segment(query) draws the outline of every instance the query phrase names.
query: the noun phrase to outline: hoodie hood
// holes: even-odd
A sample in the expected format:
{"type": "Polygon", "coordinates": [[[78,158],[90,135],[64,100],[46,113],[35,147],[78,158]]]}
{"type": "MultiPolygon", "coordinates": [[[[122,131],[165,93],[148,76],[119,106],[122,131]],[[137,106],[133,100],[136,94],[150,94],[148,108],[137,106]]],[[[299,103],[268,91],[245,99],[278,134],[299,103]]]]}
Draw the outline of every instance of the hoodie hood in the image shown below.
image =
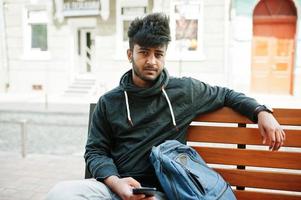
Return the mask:
{"type": "Polygon", "coordinates": [[[155,82],[152,87],[146,88],[137,87],[133,82],[132,77],[132,69],[126,72],[121,78],[120,82],[120,86],[122,89],[123,90],[127,92],[132,96],[136,96],[145,97],[152,96],[157,94],[162,93],[162,86],[163,88],[167,86],[169,79],[169,75],[166,69],[164,67],[161,73],[155,81],[155,82]]]}
{"type": "Polygon", "coordinates": [[[172,121],[173,124],[176,128],[176,122],[172,106],[168,96],[164,88],[167,86],[169,79],[169,75],[166,69],[164,67],[161,73],[151,88],[142,88],[138,87],[133,83],[132,78],[132,70],[130,70],[123,75],[120,81],[120,86],[124,92],[126,108],[127,110],[127,119],[131,126],[134,126],[134,124],[131,117],[131,110],[130,112],[128,93],[132,96],[145,97],[147,97],[163,93],[169,107],[172,121]]]}

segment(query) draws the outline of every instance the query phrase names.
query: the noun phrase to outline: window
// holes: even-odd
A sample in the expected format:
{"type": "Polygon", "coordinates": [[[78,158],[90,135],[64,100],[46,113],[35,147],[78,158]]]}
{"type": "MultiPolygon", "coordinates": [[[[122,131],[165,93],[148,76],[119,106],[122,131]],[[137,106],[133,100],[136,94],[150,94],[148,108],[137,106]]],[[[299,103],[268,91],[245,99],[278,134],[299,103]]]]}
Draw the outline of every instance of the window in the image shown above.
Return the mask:
{"type": "Polygon", "coordinates": [[[203,44],[202,40],[203,24],[202,22],[203,18],[203,11],[202,0],[189,0],[191,1],[183,0],[173,0],[171,6],[170,13],[171,25],[172,41],[170,45],[171,49],[169,56],[170,59],[198,60],[203,59],[203,44]]]}
{"type": "Polygon", "coordinates": [[[116,7],[116,11],[117,24],[116,22],[117,38],[116,42],[117,50],[116,55],[117,59],[126,59],[126,57],[124,53],[129,46],[127,32],[131,22],[132,21],[137,17],[140,17],[149,13],[150,7],[148,4],[148,0],[117,0],[116,7]]]}
{"type": "Polygon", "coordinates": [[[45,24],[32,24],[31,27],[31,48],[34,49],[39,49],[41,51],[47,51],[47,25],[45,24]]]}
{"type": "Polygon", "coordinates": [[[48,21],[48,17],[47,12],[45,9],[37,8],[26,8],[24,14],[25,12],[24,20],[25,18],[24,29],[24,59],[32,59],[37,60],[44,59],[48,59],[50,58],[48,48],[48,27],[47,25],[48,21]]]}

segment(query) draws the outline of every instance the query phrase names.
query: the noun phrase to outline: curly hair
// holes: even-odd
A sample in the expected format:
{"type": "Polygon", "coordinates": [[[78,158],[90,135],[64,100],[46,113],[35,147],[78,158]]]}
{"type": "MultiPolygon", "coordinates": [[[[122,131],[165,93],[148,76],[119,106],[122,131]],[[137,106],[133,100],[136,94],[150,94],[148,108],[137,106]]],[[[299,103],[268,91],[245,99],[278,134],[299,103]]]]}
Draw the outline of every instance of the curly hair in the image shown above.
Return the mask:
{"type": "Polygon", "coordinates": [[[131,23],[128,31],[129,43],[130,49],[133,49],[135,43],[136,44],[137,44],[144,47],[155,47],[165,45],[167,46],[171,39],[170,34],[169,19],[165,14],[161,13],[154,13],[146,16],[142,18],[137,18],[133,21],[131,23]]]}

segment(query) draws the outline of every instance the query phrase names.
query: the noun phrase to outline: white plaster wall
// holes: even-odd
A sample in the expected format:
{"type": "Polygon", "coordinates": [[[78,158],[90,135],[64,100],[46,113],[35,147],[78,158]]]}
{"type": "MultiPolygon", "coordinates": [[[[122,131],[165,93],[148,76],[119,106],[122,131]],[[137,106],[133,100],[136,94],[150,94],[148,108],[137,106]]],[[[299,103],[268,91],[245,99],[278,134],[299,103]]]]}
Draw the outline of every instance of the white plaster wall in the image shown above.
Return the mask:
{"type": "Polygon", "coordinates": [[[97,58],[97,62],[95,71],[97,79],[98,79],[101,84],[105,84],[108,90],[113,88],[117,86],[119,82],[121,75],[129,69],[130,69],[130,64],[131,63],[127,62],[126,52],[124,52],[124,60],[116,59],[115,54],[116,49],[114,48],[116,45],[115,40],[116,42],[115,35],[111,35],[113,36],[102,36],[96,37],[96,53],[95,57],[97,58]]]}
{"type": "Polygon", "coordinates": [[[68,39],[70,35],[69,29],[65,26],[56,27],[51,18],[47,28],[48,32],[48,47],[50,54],[50,59],[42,60],[38,60],[30,59],[24,56],[24,48],[23,43],[24,37],[23,28],[23,10],[29,1],[14,0],[9,2],[7,5],[6,21],[7,27],[7,38],[10,76],[10,85],[9,92],[18,93],[28,93],[32,92],[32,84],[43,84],[43,92],[52,93],[59,93],[68,85],[67,81],[69,77],[70,59],[70,44],[68,39]]]}
{"type": "MultiPolygon", "coordinates": [[[[0,31],[0,93],[3,92],[4,92],[5,88],[5,81],[6,77],[5,79],[6,74],[4,66],[4,62],[3,51],[4,50],[3,47],[3,32],[4,31],[0,31]]],[[[2,15],[1,5],[0,7],[0,30],[2,30],[3,25],[2,22],[2,18],[1,20],[3,13],[2,15]]]]}
{"type": "MultiPolygon", "coordinates": [[[[12,69],[12,65],[19,65],[15,64],[20,57],[22,53],[22,20],[22,11],[23,5],[26,1],[21,1],[15,0],[17,1],[5,1],[6,6],[5,7],[5,12],[6,34],[6,38],[7,46],[8,48],[6,52],[8,59],[8,63],[7,63],[9,71],[7,75],[7,73],[5,73],[8,79],[9,76],[9,84],[10,86],[8,91],[9,91],[13,90],[11,89],[17,85],[12,84],[12,80],[17,80],[14,76],[11,71],[12,69]]],[[[21,76],[19,77],[20,81],[24,78],[21,76]]]]}
{"type": "MultiPolygon", "coordinates": [[[[76,67],[75,44],[76,28],[86,24],[87,18],[66,19],[58,26],[52,23],[52,18],[48,28],[48,34],[49,38],[48,43],[50,54],[50,59],[41,61],[27,60],[22,57],[23,52],[22,13],[25,3],[30,2],[23,0],[10,0],[7,30],[8,28],[9,57],[10,63],[11,85],[10,92],[32,92],[31,88],[33,84],[43,84],[48,93],[59,93],[63,91],[77,74],[76,67]]],[[[227,80],[225,56],[225,48],[224,44],[225,38],[225,1],[217,0],[204,0],[204,25],[203,38],[201,38],[204,44],[204,59],[197,61],[189,61],[167,60],[166,66],[172,76],[188,76],[196,78],[214,85],[228,85],[227,80]]],[[[127,60],[126,52],[120,52],[125,56],[122,58],[116,58],[116,52],[121,50],[116,48],[116,24],[115,1],[110,1],[110,18],[106,22],[97,18],[95,27],[97,31],[95,42],[95,61],[94,74],[98,81],[106,85],[106,89],[111,89],[117,85],[122,74],[132,67],[127,60]]],[[[156,1],[153,2],[156,9],[163,5],[162,11],[169,12],[169,1],[158,1],[159,6],[156,7],[156,1]]]]}
{"type": "Polygon", "coordinates": [[[250,90],[251,65],[251,54],[252,24],[252,18],[244,16],[237,16],[233,19],[232,26],[233,24],[233,29],[231,41],[231,68],[232,76],[231,83],[232,87],[240,91],[247,92],[250,90]]]}
{"type": "Polygon", "coordinates": [[[218,0],[204,0],[204,21],[200,23],[204,23],[203,38],[200,38],[204,44],[204,53],[205,59],[197,62],[184,61],[182,64],[182,71],[181,75],[193,77],[209,83],[213,85],[227,85],[225,73],[224,50],[225,52],[224,45],[225,30],[224,27],[225,18],[224,7],[224,1],[218,0]]]}

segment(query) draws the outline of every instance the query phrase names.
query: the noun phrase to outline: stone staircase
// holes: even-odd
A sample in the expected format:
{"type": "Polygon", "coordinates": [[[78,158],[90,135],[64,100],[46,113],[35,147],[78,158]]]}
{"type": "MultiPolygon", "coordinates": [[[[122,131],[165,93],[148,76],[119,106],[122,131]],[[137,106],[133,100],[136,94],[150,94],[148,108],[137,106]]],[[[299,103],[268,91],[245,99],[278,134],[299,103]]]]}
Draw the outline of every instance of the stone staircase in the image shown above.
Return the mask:
{"type": "Polygon", "coordinates": [[[92,95],[94,94],[97,87],[97,82],[95,78],[94,77],[82,76],[78,76],[80,77],[76,77],[73,81],[64,92],[64,96],[80,97],[92,95]]]}

